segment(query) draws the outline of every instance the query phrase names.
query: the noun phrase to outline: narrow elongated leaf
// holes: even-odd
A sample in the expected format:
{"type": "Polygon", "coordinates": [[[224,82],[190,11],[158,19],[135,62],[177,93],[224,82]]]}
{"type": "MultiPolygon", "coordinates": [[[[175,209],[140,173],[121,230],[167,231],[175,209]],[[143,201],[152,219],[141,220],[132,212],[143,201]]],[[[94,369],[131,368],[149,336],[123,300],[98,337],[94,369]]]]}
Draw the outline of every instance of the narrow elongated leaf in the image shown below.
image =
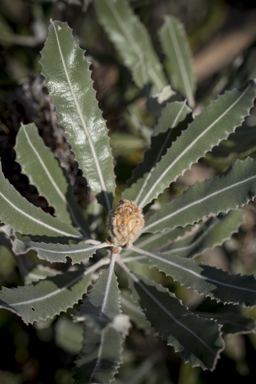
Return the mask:
{"type": "Polygon", "coordinates": [[[176,226],[183,226],[198,221],[211,214],[216,214],[237,208],[245,204],[256,196],[256,160],[249,158],[243,161],[238,161],[226,171],[211,179],[200,182],[191,187],[179,197],[167,204],[149,219],[144,229],[145,232],[155,232],[176,226]]]}
{"type": "Polygon", "coordinates": [[[123,196],[126,199],[133,201],[137,204],[147,185],[152,175],[152,172],[156,165],[158,163],[162,156],[166,154],[166,150],[171,147],[172,143],[177,137],[178,132],[173,128],[177,127],[180,122],[184,120],[191,110],[187,107],[185,103],[174,102],[166,105],[153,132],[151,139],[151,147],[145,154],[144,161],[135,168],[133,175],[128,184],[128,188],[124,191],[123,196]]]}
{"type": "Polygon", "coordinates": [[[250,333],[255,331],[256,324],[254,319],[245,317],[238,313],[235,313],[231,311],[227,311],[223,312],[217,313],[199,312],[195,312],[201,317],[208,318],[214,318],[218,323],[222,325],[221,331],[222,329],[223,334],[241,334],[250,333]]]}
{"type": "Polygon", "coordinates": [[[252,127],[244,125],[238,128],[234,133],[230,135],[228,139],[221,142],[219,146],[213,148],[212,152],[207,154],[207,159],[220,163],[229,164],[233,162],[238,158],[244,158],[250,155],[256,151],[256,127],[252,127]]]}
{"type": "Polygon", "coordinates": [[[49,31],[49,35],[44,48],[41,53],[42,55],[41,63],[43,67],[42,73],[46,79],[46,84],[48,88],[58,115],[68,135],[68,139],[71,145],[77,161],[87,180],[92,192],[108,212],[111,208],[115,189],[115,178],[113,170],[113,161],[107,133],[106,125],[101,115],[92,85],[92,81],[90,75],[89,64],[86,60],[82,51],[79,47],[77,42],[73,37],[70,29],[67,24],[55,21],[50,24],[49,31]]]}
{"type": "Polygon", "coordinates": [[[243,211],[239,210],[233,210],[235,211],[230,211],[227,215],[215,218],[211,218],[200,226],[198,230],[194,232],[180,241],[174,242],[158,248],[158,252],[165,253],[171,253],[177,255],[181,257],[192,258],[197,256],[201,254],[206,250],[222,244],[231,237],[233,233],[238,231],[239,226],[243,223],[244,219],[243,211]]]}
{"type": "Polygon", "coordinates": [[[256,279],[252,276],[242,275],[233,275],[211,266],[196,262],[192,260],[185,259],[175,255],[168,254],[154,253],[141,250],[133,246],[134,251],[135,250],[140,254],[147,255],[149,261],[167,275],[178,281],[183,285],[185,285],[204,295],[225,303],[241,304],[247,306],[256,306],[256,279]]]}
{"type": "MultiPolygon", "coordinates": [[[[188,226],[184,228],[182,227],[176,227],[175,229],[171,230],[167,230],[163,232],[160,232],[156,234],[143,234],[139,239],[135,241],[134,245],[144,250],[155,250],[159,248],[159,247],[168,243],[173,242],[181,237],[186,236],[186,233],[188,233],[192,230],[193,226],[188,226]]],[[[128,250],[123,250],[121,254],[122,258],[132,257],[137,253],[130,249],[128,250]]]]}
{"type": "Polygon", "coordinates": [[[55,244],[49,243],[49,244],[41,242],[28,242],[22,241],[16,238],[13,243],[13,250],[16,254],[25,253],[32,249],[36,251],[39,258],[46,260],[50,262],[65,262],[67,261],[66,257],[68,256],[72,259],[72,264],[79,263],[83,261],[87,260],[94,254],[95,254],[97,249],[105,248],[109,246],[107,243],[101,243],[94,245],[86,244],[84,241],[77,244],[55,244]]]}
{"type": "Polygon", "coordinates": [[[114,271],[115,255],[113,255],[109,269],[102,273],[88,296],[84,301],[80,309],[79,318],[86,317],[85,334],[82,349],[76,363],[74,379],[76,384],[88,383],[107,383],[113,380],[114,376],[121,361],[122,334],[127,331],[128,319],[121,314],[119,292],[117,281],[114,271]]]}
{"type": "Polygon", "coordinates": [[[194,107],[194,96],[196,85],[192,65],[191,55],[187,41],[185,32],[181,23],[173,16],[166,16],[164,23],[159,32],[160,40],[168,60],[166,67],[171,79],[171,83],[174,89],[183,95],[188,98],[189,106],[194,107]]]}
{"type": "Polygon", "coordinates": [[[105,29],[111,41],[112,41],[125,64],[131,71],[135,82],[140,89],[146,86],[151,87],[150,94],[152,95],[160,91],[167,83],[160,63],[151,43],[148,33],[144,26],[132,12],[126,0],[111,1],[105,0],[95,0],[94,3],[98,19],[105,29]]]}
{"type": "Polygon", "coordinates": [[[126,267],[123,263],[119,262],[121,266],[127,273],[133,296],[143,309],[147,318],[163,339],[167,340],[168,344],[173,346],[176,352],[180,352],[183,358],[194,366],[200,366],[204,369],[213,369],[219,354],[223,347],[223,341],[219,333],[219,326],[213,321],[201,318],[191,313],[175,296],[166,289],[152,281],[149,280],[144,277],[133,274],[126,267]]]}
{"type": "Polygon", "coordinates": [[[130,292],[130,290],[126,289],[124,291],[124,288],[121,292],[121,302],[122,310],[126,313],[128,314],[131,319],[139,329],[148,330],[151,328],[149,323],[146,318],[144,313],[140,307],[135,303],[133,298],[130,292]]]}
{"type": "Polygon", "coordinates": [[[194,163],[215,145],[216,145],[237,127],[248,113],[255,96],[255,85],[254,81],[250,81],[243,89],[239,90],[228,91],[207,107],[203,111],[190,125],[174,143],[154,169],[151,177],[138,202],[139,208],[143,207],[149,203],[161,193],[172,182],[176,180],[178,176],[183,174],[194,163]]]}
{"type": "Polygon", "coordinates": [[[23,234],[38,236],[46,236],[52,238],[60,238],[67,237],[78,238],[82,236],[76,229],[44,212],[41,208],[37,208],[20,195],[4,176],[0,168],[0,217],[1,221],[12,226],[14,230],[23,234]]]}
{"type": "Polygon", "coordinates": [[[14,288],[10,289],[4,288],[0,291],[0,307],[11,311],[22,317],[23,321],[26,323],[32,323],[35,321],[44,320],[70,308],[82,298],[83,294],[87,292],[87,288],[91,282],[91,274],[95,269],[95,265],[85,270],[81,270],[64,273],[53,277],[49,277],[37,283],[30,284],[23,287],[14,288]]]}
{"type": "Polygon", "coordinates": [[[70,187],[57,160],[50,149],[44,143],[41,137],[39,136],[38,131],[34,123],[26,125],[22,125],[17,136],[15,150],[17,154],[17,160],[20,164],[24,173],[28,176],[32,184],[36,186],[40,194],[44,196],[52,207],[54,207],[56,215],[61,220],[77,227],[85,227],[86,225],[85,221],[82,217],[82,213],[77,215],[79,208],[71,194],[68,192],[70,187]],[[72,209],[74,205],[76,205],[76,210],[72,209]]]}

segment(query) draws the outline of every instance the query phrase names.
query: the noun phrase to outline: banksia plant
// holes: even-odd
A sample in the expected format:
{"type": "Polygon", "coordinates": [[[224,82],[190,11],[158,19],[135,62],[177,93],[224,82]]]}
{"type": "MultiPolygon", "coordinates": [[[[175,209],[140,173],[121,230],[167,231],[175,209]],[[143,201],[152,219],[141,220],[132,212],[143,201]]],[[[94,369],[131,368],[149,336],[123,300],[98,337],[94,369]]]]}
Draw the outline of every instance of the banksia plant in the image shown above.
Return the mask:
{"type": "Polygon", "coordinates": [[[15,149],[22,170],[55,210],[55,216],[45,213],[22,197],[0,172],[0,207],[1,231],[8,240],[15,258],[19,264],[31,252],[41,261],[63,265],[69,260],[68,267],[60,272],[53,269],[40,268],[40,276],[36,277],[37,265],[31,272],[23,263],[21,268],[26,284],[15,288],[2,288],[0,295],[0,306],[18,315],[27,324],[51,318],[79,303],[79,309],[74,312],[73,321],[83,324],[83,345],[74,367],[74,380],[76,384],[89,383],[109,383],[113,381],[122,361],[123,343],[132,322],[137,323],[137,317],[150,323],[153,329],[188,362],[203,369],[213,370],[224,346],[222,326],[236,323],[238,332],[254,331],[255,326],[251,319],[242,323],[241,316],[235,318],[231,312],[224,317],[206,313],[194,314],[169,290],[149,277],[139,265],[149,268],[155,267],[183,285],[217,302],[252,307],[256,305],[256,279],[252,276],[230,274],[214,267],[192,260],[206,250],[222,244],[238,229],[244,220],[243,210],[239,209],[256,196],[256,165],[254,159],[238,160],[223,172],[208,180],[196,183],[170,202],[153,205],[154,201],[181,175],[239,127],[252,108],[255,96],[255,80],[250,80],[241,88],[225,92],[207,106],[192,120],[191,113],[194,106],[195,85],[188,46],[183,28],[177,20],[171,17],[166,18],[158,36],[168,59],[165,72],[153,48],[146,30],[133,14],[124,0],[115,1],[95,0],[97,15],[126,65],[131,71],[135,84],[146,92],[153,114],[159,116],[152,132],[150,148],[145,152],[144,161],[136,167],[120,198],[115,195],[116,186],[113,161],[107,129],[96,99],[90,74],[89,64],[67,24],[57,21],[51,21],[47,40],[41,54],[42,73],[60,121],[66,130],[68,141],[92,193],[103,210],[102,219],[106,225],[105,241],[91,236],[91,225],[74,199],[69,182],[49,148],[45,146],[34,124],[21,125],[17,137],[15,149]],[[123,291],[123,276],[130,291],[123,291]],[[175,100],[176,91],[180,93],[179,101],[175,100]]]}

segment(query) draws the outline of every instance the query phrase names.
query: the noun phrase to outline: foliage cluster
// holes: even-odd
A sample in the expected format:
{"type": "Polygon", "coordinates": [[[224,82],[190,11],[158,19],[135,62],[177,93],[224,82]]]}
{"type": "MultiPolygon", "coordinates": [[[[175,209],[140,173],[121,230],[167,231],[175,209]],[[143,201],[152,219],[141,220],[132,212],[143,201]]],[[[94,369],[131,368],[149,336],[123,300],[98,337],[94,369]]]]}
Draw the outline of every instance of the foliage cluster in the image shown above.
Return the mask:
{"type": "MultiPolygon", "coordinates": [[[[2,288],[0,295],[0,307],[19,315],[26,324],[48,320],[80,303],[73,315],[74,322],[83,328],[83,344],[74,368],[74,383],[111,383],[118,371],[122,361],[123,342],[132,323],[149,332],[154,330],[192,366],[213,370],[224,346],[223,334],[253,332],[256,327],[252,319],[243,317],[238,310],[234,313],[233,305],[252,307],[256,305],[256,281],[253,275],[232,274],[194,260],[208,249],[221,245],[235,233],[244,221],[242,207],[256,196],[256,174],[255,160],[251,157],[244,158],[244,152],[253,153],[253,130],[245,124],[255,99],[255,80],[249,80],[242,86],[224,92],[198,113],[195,100],[196,85],[186,35],[180,22],[172,16],[166,17],[158,36],[165,57],[162,63],[153,47],[147,30],[134,14],[125,0],[95,0],[94,4],[98,19],[114,45],[123,64],[128,68],[136,85],[146,97],[148,109],[157,121],[150,135],[150,145],[144,156],[144,161],[137,166],[122,193],[122,198],[133,202],[145,213],[145,224],[141,235],[129,249],[122,249],[119,255],[114,252],[100,226],[97,232],[96,216],[83,214],[73,194],[69,180],[55,157],[39,135],[35,124],[22,124],[17,136],[15,149],[18,163],[31,182],[55,210],[54,217],[24,199],[0,172],[0,197],[1,241],[9,246],[25,279],[25,285],[14,288],[2,288]],[[178,177],[207,155],[220,159],[227,148],[225,155],[228,167],[210,179],[198,182],[170,201],[164,202],[161,195],[177,184],[178,177]],[[191,311],[168,288],[156,281],[162,273],[203,296],[228,305],[221,313],[191,311]],[[32,269],[27,266],[31,255],[35,262],[32,269]],[[248,140],[249,130],[252,138],[248,140]]],[[[116,187],[113,159],[107,129],[96,99],[91,78],[90,65],[67,23],[51,20],[47,39],[41,54],[42,73],[60,121],[64,127],[74,155],[95,199],[89,209],[100,213],[102,223],[120,197],[120,191],[116,187]]],[[[149,140],[149,129],[137,126],[145,140],[149,140]]]]}

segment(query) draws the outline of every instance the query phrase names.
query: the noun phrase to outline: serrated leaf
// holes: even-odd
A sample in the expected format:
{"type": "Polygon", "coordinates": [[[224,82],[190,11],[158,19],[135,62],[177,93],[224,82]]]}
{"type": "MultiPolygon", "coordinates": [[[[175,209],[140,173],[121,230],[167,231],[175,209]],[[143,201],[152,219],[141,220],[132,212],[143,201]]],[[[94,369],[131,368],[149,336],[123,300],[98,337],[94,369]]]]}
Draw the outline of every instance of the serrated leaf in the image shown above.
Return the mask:
{"type": "Polygon", "coordinates": [[[30,242],[22,241],[16,238],[13,243],[13,250],[16,254],[25,253],[32,249],[36,251],[39,258],[46,260],[50,262],[67,262],[67,256],[71,258],[72,264],[79,263],[83,261],[87,260],[94,254],[95,254],[97,249],[107,248],[109,245],[106,243],[100,243],[96,245],[86,244],[84,241],[77,244],[55,244],[49,243],[49,244],[41,242],[30,242]]]}
{"type": "MultiPolygon", "coordinates": [[[[35,185],[41,195],[45,197],[51,206],[54,207],[57,217],[62,221],[80,228],[86,226],[85,220],[82,218],[82,214],[76,215],[79,208],[69,191],[70,186],[57,160],[50,149],[44,143],[41,137],[39,136],[38,131],[34,123],[26,125],[21,125],[17,136],[15,149],[17,156],[17,160],[20,164],[24,173],[28,176],[32,184],[35,185]],[[75,209],[72,208],[76,205],[75,209]]],[[[85,230],[83,229],[84,234],[86,234],[85,230]]]]}
{"type": "Polygon", "coordinates": [[[144,229],[145,232],[153,232],[162,231],[167,228],[171,228],[175,226],[184,226],[198,221],[212,214],[218,215],[221,212],[225,212],[236,209],[245,204],[256,196],[256,160],[249,158],[243,161],[238,161],[226,171],[216,176],[211,179],[196,183],[186,191],[179,197],[168,203],[152,216],[147,223],[144,229]]]}
{"type": "Polygon", "coordinates": [[[156,166],[153,171],[151,177],[138,202],[139,209],[143,207],[149,203],[167,188],[170,183],[174,181],[188,169],[208,151],[231,133],[238,125],[242,123],[243,119],[248,114],[255,96],[255,84],[252,79],[243,89],[239,90],[228,91],[207,107],[203,111],[189,126],[173,144],[166,154],[156,166]]]}
{"type": "Polygon", "coordinates": [[[152,176],[152,172],[162,156],[166,154],[167,149],[171,147],[172,143],[180,133],[178,126],[186,117],[191,111],[186,105],[185,102],[176,102],[165,105],[167,106],[162,111],[161,115],[151,137],[151,148],[145,152],[144,161],[137,166],[133,172],[132,178],[129,181],[128,185],[123,194],[123,198],[133,201],[137,204],[140,200],[141,196],[145,190],[149,181],[152,176]]]}
{"type": "Polygon", "coordinates": [[[155,253],[141,250],[133,246],[133,250],[138,252],[139,254],[146,255],[149,261],[161,271],[170,276],[181,284],[191,288],[199,293],[225,303],[239,304],[247,306],[256,306],[256,279],[252,276],[242,275],[233,275],[211,266],[196,262],[192,260],[185,259],[175,255],[167,254],[155,253]]]}
{"type": "Polygon", "coordinates": [[[223,311],[225,312],[216,313],[200,312],[196,312],[200,317],[209,318],[214,318],[218,323],[222,325],[221,331],[222,329],[223,334],[235,334],[248,333],[255,332],[255,328],[256,326],[255,321],[254,319],[245,317],[238,313],[237,313],[230,311],[223,311]]]}
{"type": "Polygon", "coordinates": [[[129,324],[127,317],[121,314],[119,292],[117,281],[114,271],[115,255],[113,255],[109,269],[102,273],[90,293],[84,301],[80,309],[79,319],[84,317],[86,321],[85,326],[85,334],[82,349],[76,363],[74,379],[76,384],[88,383],[108,383],[113,380],[121,361],[121,348],[123,340],[123,334],[127,332],[129,324]]]}
{"type": "Polygon", "coordinates": [[[60,239],[64,237],[73,238],[80,238],[81,234],[73,227],[57,219],[46,213],[39,208],[33,205],[20,195],[4,176],[2,171],[0,168],[0,217],[1,221],[12,226],[14,230],[23,234],[31,235],[40,237],[45,236],[51,238],[58,238],[60,239]]]}
{"type": "Polygon", "coordinates": [[[250,155],[256,151],[256,127],[252,127],[244,125],[242,127],[238,127],[236,131],[228,137],[228,139],[221,142],[219,146],[213,148],[212,152],[211,152],[206,155],[206,159],[223,164],[230,164],[238,158],[244,158],[250,155]]]}
{"type": "Polygon", "coordinates": [[[91,282],[91,274],[95,269],[95,265],[85,270],[79,270],[65,273],[52,277],[45,278],[44,280],[21,287],[9,289],[3,287],[0,293],[0,307],[11,311],[22,317],[23,321],[26,323],[32,323],[35,321],[44,320],[70,308],[81,299],[87,288],[91,282]]]}
{"type": "Polygon", "coordinates": [[[133,298],[129,290],[124,288],[121,292],[121,304],[123,312],[128,314],[132,321],[133,321],[137,328],[145,330],[149,330],[150,328],[150,324],[147,320],[144,313],[139,306],[135,303],[133,298]]]}
{"type": "Polygon", "coordinates": [[[159,32],[160,40],[168,60],[166,67],[167,70],[171,79],[171,83],[174,89],[183,95],[188,98],[189,106],[194,107],[194,96],[196,85],[192,65],[191,55],[183,26],[174,16],[166,16],[164,23],[159,32]]]}
{"type": "Polygon", "coordinates": [[[163,339],[167,340],[168,344],[173,346],[176,352],[180,352],[183,358],[194,366],[200,366],[204,369],[213,369],[219,354],[223,347],[223,341],[219,333],[219,326],[213,321],[204,319],[191,313],[172,293],[158,284],[143,277],[131,273],[123,264],[119,263],[125,270],[129,278],[130,288],[134,297],[144,311],[147,318],[163,339]]]}
{"type": "Polygon", "coordinates": [[[169,253],[177,255],[181,257],[189,258],[193,258],[205,252],[205,250],[213,248],[218,245],[222,245],[225,241],[229,239],[233,233],[238,231],[238,229],[244,220],[244,213],[240,210],[234,210],[223,216],[211,218],[201,225],[197,231],[192,232],[192,234],[179,241],[174,242],[170,242],[169,244],[159,247],[157,251],[163,253],[169,253]]]}
{"type": "MultiPolygon", "coordinates": [[[[184,236],[192,230],[192,226],[188,226],[184,228],[182,227],[176,227],[175,229],[171,230],[167,230],[163,232],[160,232],[156,234],[142,234],[139,239],[134,242],[134,245],[139,248],[145,250],[155,250],[159,248],[159,247],[168,243],[176,240],[179,238],[184,236]]],[[[128,250],[123,250],[121,254],[122,258],[133,257],[136,253],[130,249],[128,250]]]]}
{"type": "Polygon", "coordinates": [[[124,63],[132,73],[135,82],[139,88],[149,87],[151,96],[160,91],[167,83],[162,68],[161,64],[154,50],[147,31],[143,24],[139,20],[132,12],[126,0],[114,0],[110,1],[106,0],[95,0],[94,2],[97,15],[99,21],[103,26],[112,42],[120,55],[124,63]]]}
{"type": "Polygon", "coordinates": [[[68,139],[81,169],[90,187],[92,192],[108,212],[111,208],[115,190],[115,176],[113,170],[113,160],[107,134],[106,124],[101,115],[95,95],[95,91],[92,86],[92,81],[90,75],[89,64],[86,60],[83,52],[79,47],[77,42],[73,37],[70,29],[67,24],[57,21],[53,21],[49,28],[49,34],[44,48],[41,53],[42,74],[46,79],[46,84],[48,88],[58,115],[68,135],[68,139]]]}

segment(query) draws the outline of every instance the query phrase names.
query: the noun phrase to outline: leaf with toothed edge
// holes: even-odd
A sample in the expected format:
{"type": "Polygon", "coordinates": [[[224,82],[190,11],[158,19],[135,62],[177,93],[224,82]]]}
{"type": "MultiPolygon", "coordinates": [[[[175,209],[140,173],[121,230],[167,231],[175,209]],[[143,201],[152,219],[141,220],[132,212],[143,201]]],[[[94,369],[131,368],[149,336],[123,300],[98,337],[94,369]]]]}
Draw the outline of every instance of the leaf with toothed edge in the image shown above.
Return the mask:
{"type": "Polygon", "coordinates": [[[32,249],[36,251],[39,258],[46,260],[50,262],[67,262],[66,258],[67,256],[71,258],[72,264],[81,263],[81,262],[89,259],[99,249],[106,248],[110,246],[106,243],[100,243],[95,245],[91,244],[86,244],[84,241],[77,244],[56,244],[39,242],[28,242],[22,241],[16,238],[13,243],[13,247],[12,249],[16,254],[25,253],[32,249]]]}
{"type": "Polygon", "coordinates": [[[56,112],[68,135],[68,140],[71,145],[77,161],[90,187],[92,192],[108,212],[111,209],[115,190],[115,177],[113,169],[113,161],[105,122],[101,115],[95,95],[96,93],[92,86],[92,82],[90,74],[89,65],[84,56],[84,52],[79,48],[78,43],[74,38],[70,29],[67,24],[59,21],[51,21],[48,38],[41,53],[42,74],[46,79],[46,85],[49,90],[51,97],[56,108],[56,112]]]}
{"type": "Polygon", "coordinates": [[[0,168],[0,220],[6,224],[10,224],[14,229],[14,230],[23,234],[36,236],[45,236],[54,239],[62,239],[75,238],[79,239],[82,235],[77,230],[71,226],[46,213],[40,208],[33,205],[20,195],[4,176],[2,171],[0,168]]]}
{"type": "Polygon", "coordinates": [[[4,288],[0,291],[0,308],[9,310],[22,317],[23,321],[27,324],[36,321],[43,320],[50,318],[71,307],[80,300],[90,284],[91,284],[91,276],[95,268],[96,264],[86,270],[69,271],[53,277],[49,277],[36,283],[26,285],[22,287],[14,288],[10,289],[4,288]]]}
{"type": "Polygon", "coordinates": [[[127,332],[129,327],[128,316],[121,314],[120,303],[120,299],[117,279],[114,273],[115,254],[113,256],[109,268],[101,274],[90,293],[84,301],[80,308],[78,319],[85,319],[85,324],[83,346],[75,365],[74,372],[75,384],[90,383],[108,383],[113,380],[121,361],[121,355],[123,339],[127,332]]]}
{"type": "Polygon", "coordinates": [[[229,303],[238,304],[251,307],[256,305],[256,279],[252,276],[242,275],[233,275],[211,266],[196,262],[192,260],[182,258],[178,256],[169,254],[156,253],[145,251],[133,246],[133,250],[137,251],[137,253],[147,256],[147,263],[149,260],[151,264],[181,284],[193,289],[193,290],[218,301],[222,301],[224,303],[229,303]]]}
{"type": "MultiPolygon", "coordinates": [[[[184,227],[186,228],[180,227],[175,227],[177,228],[171,230],[167,230],[163,232],[160,232],[156,234],[152,234],[146,233],[140,236],[140,238],[134,242],[134,245],[144,250],[155,250],[159,248],[160,246],[178,239],[181,237],[186,236],[186,233],[187,234],[192,231],[193,227],[189,225],[190,226],[184,227]]],[[[130,257],[134,257],[135,252],[130,249],[128,250],[122,250],[121,253],[122,258],[130,257]]]]}
{"type": "Polygon", "coordinates": [[[94,3],[98,19],[107,32],[110,39],[119,53],[123,60],[125,65],[129,68],[132,73],[135,82],[139,88],[150,87],[150,94],[153,95],[161,90],[167,83],[161,64],[154,50],[147,31],[144,26],[133,12],[128,4],[126,0],[114,0],[110,1],[106,0],[95,0],[94,3]]]}
{"type": "Polygon", "coordinates": [[[226,335],[233,334],[239,334],[243,333],[244,334],[248,333],[255,332],[256,324],[254,319],[243,316],[239,313],[234,312],[227,309],[226,311],[218,312],[213,313],[196,311],[196,312],[200,317],[209,318],[216,320],[218,324],[222,325],[221,332],[226,335]]]}
{"type": "Polygon", "coordinates": [[[214,369],[218,357],[224,346],[223,340],[220,335],[219,327],[214,321],[202,318],[192,313],[170,292],[165,288],[158,284],[144,277],[131,273],[123,263],[119,261],[119,265],[126,271],[130,287],[132,294],[143,310],[147,318],[159,334],[168,344],[173,346],[176,352],[180,352],[181,356],[193,366],[200,366],[204,369],[214,369]]]}
{"type": "Polygon", "coordinates": [[[139,208],[144,207],[160,194],[174,181],[203,156],[214,146],[229,135],[236,127],[242,123],[243,119],[247,116],[255,98],[255,83],[252,79],[242,89],[238,90],[227,91],[203,110],[173,144],[172,146],[157,164],[152,173],[151,177],[146,186],[137,203],[139,208]]]}
{"type": "Polygon", "coordinates": [[[222,245],[225,241],[229,239],[234,232],[237,232],[239,227],[244,221],[244,214],[242,210],[234,210],[223,216],[217,217],[213,217],[201,224],[197,230],[192,232],[192,234],[187,236],[180,240],[158,247],[157,252],[166,253],[170,253],[187,258],[193,258],[200,255],[208,249],[212,249],[218,245],[222,245]]]}
{"type": "Polygon", "coordinates": [[[186,97],[188,98],[189,106],[194,107],[194,96],[196,85],[192,65],[191,55],[182,24],[173,16],[167,16],[159,32],[160,40],[168,60],[166,64],[166,68],[170,76],[172,85],[175,90],[182,93],[186,97]]]}
{"type": "Polygon", "coordinates": [[[196,222],[212,214],[216,215],[220,213],[235,209],[246,204],[256,196],[256,159],[247,158],[243,161],[238,160],[234,165],[218,175],[208,180],[196,183],[192,186],[179,197],[168,203],[158,211],[149,219],[144,228],[144,231],[153,233],[177,226],[185,226],[196,222]]]}
{"type": "Polygon", "coordinates": [[[51,206],[54,207],[56,215],[59,219],[82,229],[84,233],[88,237],[87,233],[83,230],[87,225],[81,211],[72,194],[71,188],[57,160],[50,149],[44,143],[42,139],[39,135],[38,131],[34,123],[26,125],[21,125],[17,136],[15,149],[17,156],[17,161],[21,166],[23,171],[28,177],[31,183],[35,185],[41,195],[45,197],[51,206]]]}
{"type": "Polygon", "coordinates": [[[171,146],[173,141],[175,141],[177,137],[180,133],[179,129],[179,125],[191,111],[187,106],[185,102],[175,102],[167,104],[163,110],[156,126],[155,127],[151,137],[151,147],[146,151],[143,162],[138,165],[133,172],[132,178],[129,181],[128,185],[123,194],[123,198],[133,201],[137,204],[149,181],[152,175],[153,170],[162,157],[171,146]]]}

